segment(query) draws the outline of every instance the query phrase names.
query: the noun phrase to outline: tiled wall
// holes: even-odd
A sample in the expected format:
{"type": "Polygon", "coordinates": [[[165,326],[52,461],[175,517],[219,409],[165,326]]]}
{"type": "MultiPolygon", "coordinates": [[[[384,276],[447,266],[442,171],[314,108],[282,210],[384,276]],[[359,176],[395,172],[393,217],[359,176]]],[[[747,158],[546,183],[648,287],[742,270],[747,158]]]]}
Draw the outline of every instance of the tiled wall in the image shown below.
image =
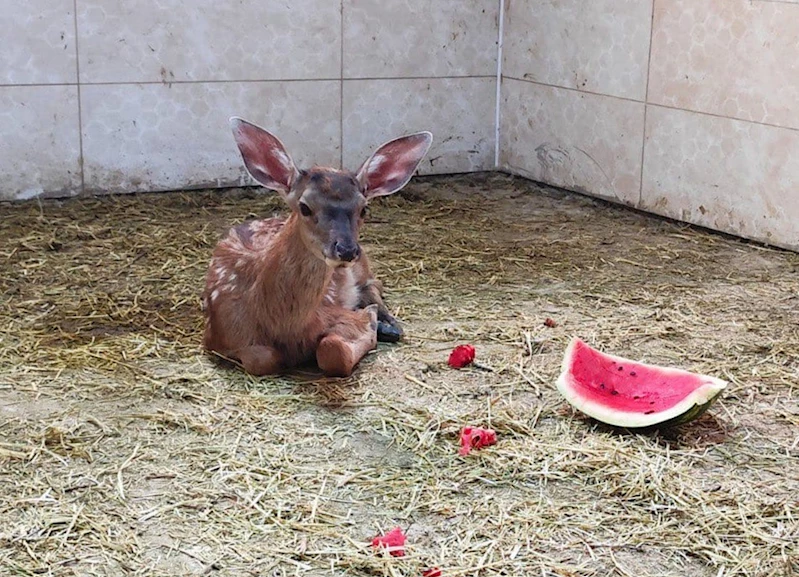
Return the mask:
{"type": "MultiPolygon", "coordinates": [[[[287,145],[299,164],[316,163],[354,168],[383,140],[423,128],[434,132],[435,144],[421,168],[421,173],[451,173],[494,168],[498,0],[239,0],[232,2],[205,0],[30,0],[6,3],[0,15],[0,199],[233,185],[249,183],[226,125],[229,115],[240,115],[272,129],[287,145]]],[[[675,218],[783,246],[799,249],[799,0],[504,0],[503,82],[501,87],[500,166],[510,171],[675,218]]]]}
{"type": "Polygon", "coordinates": [[[506,0],[501,116],[501,163],[506,169],[552,184],[600,196],[674,218],[799,250],[799,0],[506,0]]]}
{"type": "Polygon", "coordinates": [[[298,164],[315,163],[356,168],[373,147],[389,138],[417,130],[432,130],[436,140],[420,172],[441,174],[494,168],[496,48],[499,5],[497,0],[442,0],[433,3],[420,0],[191,0],[30,0],[4,3],[0,23],[0,198],[174,189],[186,187],[235,185],[248,182],[226,123],[235,113],[271,129],[285,142],[298,164]]]}

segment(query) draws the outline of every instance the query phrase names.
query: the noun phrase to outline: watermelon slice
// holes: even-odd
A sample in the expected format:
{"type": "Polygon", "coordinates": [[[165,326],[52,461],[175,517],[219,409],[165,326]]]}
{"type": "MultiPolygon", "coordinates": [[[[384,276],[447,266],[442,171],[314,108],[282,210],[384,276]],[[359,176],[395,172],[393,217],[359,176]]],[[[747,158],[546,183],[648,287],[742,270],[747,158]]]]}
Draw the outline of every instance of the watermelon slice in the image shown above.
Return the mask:
{"type": "Polygon", "coordinates": [[[681,424],[692,420],[703,414],[728,384],[723,380],[678,369],[649,365],[602,353],[592,348],[576,337],[568,347],[563,360],[562,371],[557,380],[557,388],[572,406],[591,417],[608,425],[629,428],[665,427],[681,424]]]}

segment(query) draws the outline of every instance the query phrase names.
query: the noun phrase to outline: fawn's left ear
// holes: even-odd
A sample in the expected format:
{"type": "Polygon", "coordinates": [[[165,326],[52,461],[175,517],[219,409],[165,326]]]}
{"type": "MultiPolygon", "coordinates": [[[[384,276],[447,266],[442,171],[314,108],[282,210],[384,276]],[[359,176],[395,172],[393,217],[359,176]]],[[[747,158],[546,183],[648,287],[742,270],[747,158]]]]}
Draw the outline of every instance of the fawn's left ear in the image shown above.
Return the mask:
{"type": "Polygon", "coordinates": [[[363,164],[357,173],[357,177],[365,191],[364,194],[367,199],[391,194],[403,188],[408,182],[432,144],[432,133],[424,131],[392,140],[380,146],[363,164]]]}
{"type": "Polygon", "coordinates": [[[254,179],[266,188],[277,191],[285,198],[299,175],[299,171],[280,140],[264,129],[237,117],[231,117],[230,124],[233,134],[247,169],[254,179]]]}

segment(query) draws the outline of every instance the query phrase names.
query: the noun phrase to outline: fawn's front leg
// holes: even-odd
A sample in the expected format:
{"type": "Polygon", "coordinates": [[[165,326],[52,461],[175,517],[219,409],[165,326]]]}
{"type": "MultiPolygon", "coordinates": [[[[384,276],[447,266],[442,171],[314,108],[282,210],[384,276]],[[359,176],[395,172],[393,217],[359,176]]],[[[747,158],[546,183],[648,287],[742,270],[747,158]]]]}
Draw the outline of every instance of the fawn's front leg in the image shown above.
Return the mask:
{"type": "Polygon", "coordinates": [[[378,309],[377,305],[373,304],[361,310],[351,311],[343,308],[337,309],[330,313],[332,321],[329,328],[319,343],[316,353],[317,363],[319,367],[327,376],[344,377],[351,375],[355,367],[366,354],[376,346],[377,340],[377,319],[378,309]]]}
{"type": "Polygon", "coordinates": [[[359,296],[358,308],[365,308],[370,305],[377,305],[377,339],[382,342],[399,342],[403,336],[403,331],[395,317],[390,313],[383,300],[383,283],[374,277],[370,269],[368,258],[364,254],[355,266],[355,271],[359,296]]]}
{"type": "Polygon", "coordinates": [[[360,295],[359,308],[364,308],[371,305],[377,305],[377,337],[380,342],[397,342],[401,340],[403,336],[403,331],[396,318],[390,313],[383,300],[382,295],[382,282],[372,278],[360,287],[360,295]]]}

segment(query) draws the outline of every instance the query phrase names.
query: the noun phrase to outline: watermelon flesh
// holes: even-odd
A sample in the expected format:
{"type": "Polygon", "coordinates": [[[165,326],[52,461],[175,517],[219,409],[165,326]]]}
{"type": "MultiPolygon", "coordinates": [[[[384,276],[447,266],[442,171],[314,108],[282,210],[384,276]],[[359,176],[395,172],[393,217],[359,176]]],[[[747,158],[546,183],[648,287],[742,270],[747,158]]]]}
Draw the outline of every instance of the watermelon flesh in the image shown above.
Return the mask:
{"type": "Polygon", "coordinates": [[[591,347],[576,337],[568,347],[563,360],[562,371],[557,381],[558,390],[572,406],[596,420],[610,425],[628,428],[639,428],[672,426],[690,421],[703,414],[727,385],[726,381],[713,377],[689,372],[684,370],[640,363],[624,358],[603,353],[591,347]]]}

